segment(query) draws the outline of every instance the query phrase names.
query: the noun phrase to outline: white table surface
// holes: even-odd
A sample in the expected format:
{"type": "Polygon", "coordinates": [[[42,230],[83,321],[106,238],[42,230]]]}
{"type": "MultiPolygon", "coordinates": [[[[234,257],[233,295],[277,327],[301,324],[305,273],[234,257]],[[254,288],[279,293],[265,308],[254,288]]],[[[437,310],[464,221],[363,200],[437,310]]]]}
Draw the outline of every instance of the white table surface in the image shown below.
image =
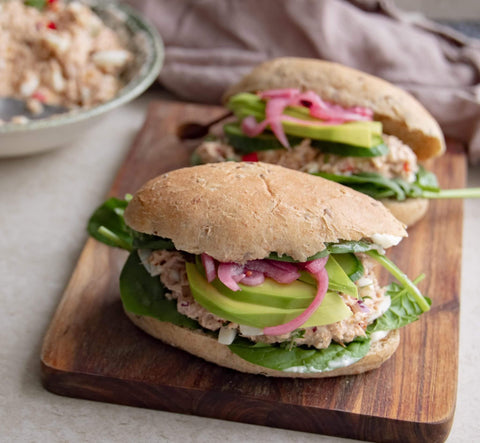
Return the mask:
{"type": "MultiPolygon", "coordinates": [[[[351,442],[342,439],[211,419],[89,401],[58,396],[44,390],[40,382],[40,348],[43,336],[74,268],[87,237],[85,228],[88,218],[97,205],[102,202],[136,134],[143,122],[148,102],[160,93],[151,91],[134,102],[110,114],[98,125],[70,146],[29,157],[0,160],[0,406],[0,442],[129,442],[133,441],[178,442],[309,442],[351,442]]],[[[480,200],[465,201],[461,303],[460,356],[456,414],[448,442],[477,442],[480,434],[480,381],[480,331],[478,318],[480,314],[479,266],[480,236],[478,232],[480,213],[480,200]]],[[[469,170],[469,186],[480,186],[480,165],[469,170]]]]}

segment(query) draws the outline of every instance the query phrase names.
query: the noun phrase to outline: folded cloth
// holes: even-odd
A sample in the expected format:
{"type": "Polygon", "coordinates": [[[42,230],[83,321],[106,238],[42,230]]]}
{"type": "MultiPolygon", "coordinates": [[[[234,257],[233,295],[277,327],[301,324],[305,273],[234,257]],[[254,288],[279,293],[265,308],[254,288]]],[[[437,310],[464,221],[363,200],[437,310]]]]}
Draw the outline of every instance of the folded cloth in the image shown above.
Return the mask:
{"type": "Polygon", "coordinates": [[[159,79],[164,87],[182,99],[207,103],[220,103],[223,91],[260,62],[277,56],[292,56],[318,58],[341,63],[381,77],[407,90],[417,97],[439,122],[446,136],[462,141],[468,146],[471,162],[480,162],[480,40],[466,37],[450,28],[431,21],[419,14],[403,12],[388,0],[199,0],[125,0],[137,8],[155,24],[162,36],[166,47],[165,64],[159,79]]]}

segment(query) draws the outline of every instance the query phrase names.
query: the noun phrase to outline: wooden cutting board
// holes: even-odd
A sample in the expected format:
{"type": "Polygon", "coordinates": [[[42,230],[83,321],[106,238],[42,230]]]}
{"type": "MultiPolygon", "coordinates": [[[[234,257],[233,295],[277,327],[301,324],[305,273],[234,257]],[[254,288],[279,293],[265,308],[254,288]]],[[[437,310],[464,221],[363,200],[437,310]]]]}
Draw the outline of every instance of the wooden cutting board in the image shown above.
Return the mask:
{"type": "MultiPolygon", "coordinates": [[[[408,275],[415,277],[423,271],[427,276],[419,287],[434,300],[432,309],[417,322],[402,329],[400,346],[395,355],[379,369],[361,375],[315,380],[273,379],[240,373],[211,364],[157,341],[136,328],[123,314],[117,281],[126,254],[89,238],[45,336],[41,354],[42,380],[46,389],[62,395],[295,430],[374,441],[432,442],[445,440],[451,427],[456,399],[463,206],[462,201],[433,201],[425,219],[409,231],[409,237],[389,254],[408,275]]],[[[176,127],[183,121],[208,121],[224,112],[222,108],[163,101],[151,103],[147,118],[113,184],[110,195],[120,197],[136,191],[146,180],[168,170],[187,165],[191,151],[198,142],[180,143],[175,136],[176,127]]],[[[438,176],[443,188],[464,187],[466,174],[466,159],[459,146],[451,143],[449,152],[431,166],[438,176]]]]}

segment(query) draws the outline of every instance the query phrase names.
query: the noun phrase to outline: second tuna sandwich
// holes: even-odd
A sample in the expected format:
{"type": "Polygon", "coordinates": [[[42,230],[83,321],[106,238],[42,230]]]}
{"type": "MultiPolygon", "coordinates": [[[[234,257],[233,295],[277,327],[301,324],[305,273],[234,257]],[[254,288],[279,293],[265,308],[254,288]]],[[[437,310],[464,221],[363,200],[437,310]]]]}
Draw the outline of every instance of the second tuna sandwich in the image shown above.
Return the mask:
{"type": "Polygon", "coordinates": [[[236,121],[224,125],[223,138],[202,143],[195,153],[196,161],[202,163],[229,160],[259,160],[318,175],[343,184],[382,201],[400,221],[410,227],[425,215],[430,199],[480,197],[480,189],[441,190],[434,174],[422,166],[419,162],[441,155],[446,150],[443,135],[437,122],[415,98],[404,90],[377,77],[335,63],[319,60],[295,58],[278,58],[261,64],[225,92],[224,98],[227,106],[235,115],[236,121]]]}

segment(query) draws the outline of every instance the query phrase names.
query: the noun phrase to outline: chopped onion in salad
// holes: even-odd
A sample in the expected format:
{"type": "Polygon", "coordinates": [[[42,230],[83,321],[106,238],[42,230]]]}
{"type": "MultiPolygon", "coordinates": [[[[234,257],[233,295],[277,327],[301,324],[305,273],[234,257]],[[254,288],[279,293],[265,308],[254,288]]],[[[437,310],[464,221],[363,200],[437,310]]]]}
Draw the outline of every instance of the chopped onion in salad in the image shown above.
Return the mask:
{"type": "Polygon", "coordinates": [[[218,342],[221,344],[228,345],[232,344],[236,336],[236,330],[231,328],[223,327],[219,330],[218,338],[218,342]]]}

